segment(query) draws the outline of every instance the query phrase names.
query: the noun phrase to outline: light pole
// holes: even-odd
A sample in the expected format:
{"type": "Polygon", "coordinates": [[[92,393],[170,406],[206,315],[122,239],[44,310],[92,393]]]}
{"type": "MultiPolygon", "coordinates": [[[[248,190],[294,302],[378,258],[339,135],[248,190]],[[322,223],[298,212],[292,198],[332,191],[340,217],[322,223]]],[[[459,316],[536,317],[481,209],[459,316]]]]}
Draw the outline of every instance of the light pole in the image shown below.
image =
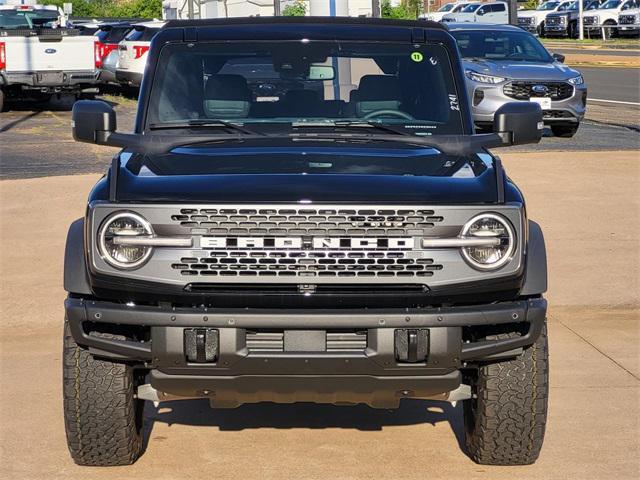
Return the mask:
{"type": "Polygon", "coordinates": [[[583,4],[582,0],[578,0],[578,8],[579,16],[578,20],[579,34],[579,40],[584,40],[583,16],[583,4]]]}
{"type": "Polygon", "coordinates": [[[281,16],[281,4],[280,0],[274,0],[274,16],[281,16]]]}

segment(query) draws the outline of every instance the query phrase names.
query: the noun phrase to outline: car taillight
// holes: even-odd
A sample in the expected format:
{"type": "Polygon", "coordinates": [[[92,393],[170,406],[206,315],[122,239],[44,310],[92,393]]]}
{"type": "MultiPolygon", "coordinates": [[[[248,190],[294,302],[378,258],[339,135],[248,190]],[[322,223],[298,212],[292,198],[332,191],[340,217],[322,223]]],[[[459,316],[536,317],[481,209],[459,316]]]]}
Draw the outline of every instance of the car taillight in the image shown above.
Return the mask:
{"type": "Polygon", "coordinates": [[[98,41],[94,41],[94,58],[95,68],[101,68],[102,66],[103,54],[103,50],[106,45],[98,41]]]}
{"type": "Polygon", "coordinates": [[[5,42],[0,42],[0,70],[5,69],[6,69],[6,51],[5,42]]]}
{"type": "Polygon", "coordinates": [[[135,59],[137,59],[143,56],[149,50],[149,46],[135,46],[133,47],[134,51],[134,55],[135,59]]]}

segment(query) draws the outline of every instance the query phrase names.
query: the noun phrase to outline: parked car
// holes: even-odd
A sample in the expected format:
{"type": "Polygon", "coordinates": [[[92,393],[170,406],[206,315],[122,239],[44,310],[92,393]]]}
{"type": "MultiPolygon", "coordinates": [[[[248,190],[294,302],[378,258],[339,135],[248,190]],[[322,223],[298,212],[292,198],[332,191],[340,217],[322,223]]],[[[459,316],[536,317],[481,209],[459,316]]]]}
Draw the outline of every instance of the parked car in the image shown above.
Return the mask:
{"type": "Polygon", "coordinates": [[[119,83],[136,87],[141,84],[147,61],[151,40],[167,22],[152,21],[135,24],[118,46],[118,60],[116,70],[116,79],[119,83]]]}
{"type": "Polygon", "coordinates": [[[424,14],[422,18],[433,21],[441,21],[445,15],[450,13],[455,14],[461,10],[472,2],[453,2],[445,4],[439,9],[435,12],[424,14]]]}
{"type": "Polygon", "coordinates": [[[113,60],[117,61],[119,44],[134,27],[129,22],[120,22],[118,23],[101,24],[95,34],[96,40],[96,56],[100,59],[101,63],[100,81],[106,83],[116,83],[115,70],[116,64],[113,60]],[[110,58],[107,62],[107,57],[113,53],[110,58]]]}
{"type": "Polygon", "coordinates": [[[523,29],[531,33],[542,35],[547,15],[571,4],[573,0],[558,1],[553,0],[542,3],[536,10],[526,10],[518,11],[518,26],[523,29]]]}
{"type": "Polygon", "coordinates": [[[529,102],[506,103],[496,113],[496,133],[474,135],[458,49],[447,29],[433,22],[362,18],[261,17],[171,22],[154,37],[140,94],[135,133],[116,132],[117,114],[107,102],[75,102],[72,135],[77,141],[118,147],[109,172],[91,189],[85,215],[70,226],[65,252],[64,287],[69,294],[65,302],[63,395],[67,443],[73,460],[80,465],[107,466],[133,463],[144,451],[144,401],[204,399],[217,409],[264,401],[370,405],[376,408],[397,408],[405,398],[463,401],[465,449],[478,464],[529,465],[538,458],[545,430],[549,381],[545,294],[547,278],[544,238],[540,226],[529,219],[523,196],[489,148],[539,142],[542,132],[540,106],[529,102]],[[260,64],[269,84],[273,72],[288,83],[267,101],[243,75],[219,72],[244,70],[248,57],[260,64]],[[338,88],[337,80],[347,78],[351,88],[338,88]],[[323,88],[306,90],[311,82],[323,88]],[[243,67],[225,68],[230,61],[243,67]]]}
{"type": "Polygon", "coordinates": [[[572,137],[577,131],[586,109],[587,88],[581,73],[562,64],[562,55],[551,56],[535,36],[515,26],[506,26],[459,24],[450,24],[451,33],[456,39],[463,58],[469,97],[472,101],[472,109],[475,123],[481,128],[491,127],[496,111],[507,102],[520,101],[537,103],[542,107],[544,123],[550,127],[554,135],[561,137],[572,137]]]}
{"type": "Polygon", "coordinates": [[[625,11],[620,13],[618,19],[618,36],[636,36],[640,35],[640,11],[639,7],[634,9],[629,9],[625,11]]]}
{"type": "Polygon", "coordinates": [[[638,0],[608,0],[600,6],[597,10],[588,15],[584,15],[583,23],[586,35],[590,37],[596,36],[604,36],[605,39],[617,35],[618,16],[628,10],[637,9],[640,5],[638,0]]]}
{"type": "MultiPolygon", "coordinates": [[[[578,38],[579,34],[579,26],[578,22],[580,14],[578,1],[573,0],[569,5],[565,5],[557,11],[548,15],[545,22],[544,31],[544,36],[549,37],[561,37],[578,38]]],[[[601,4],[600,0],[583,0],[583,18],[586,12],[597,10],[601,4]]]]}
{"type": "Polygon", "coordinates": [[[96,84],[99,71],[95,55],[94,38],[79,35],[79,30],[61,27],[63,20],[62,12],[56,6],[28,5],[6,6],[0,6],[0,111],[3,106],[5,98],[29,98],[46,101],[55,93],[92,94],[97,92],[96,84]]]}
{"type": "Polygon", "coordinates": [[[504,2],[489,2],[487,3],[473,3],[468,5],[456,13],[447,14],[443,17],[443,21],[450,22],[472,22],[488,24],[508,24],[508,5],[504,2]]]}

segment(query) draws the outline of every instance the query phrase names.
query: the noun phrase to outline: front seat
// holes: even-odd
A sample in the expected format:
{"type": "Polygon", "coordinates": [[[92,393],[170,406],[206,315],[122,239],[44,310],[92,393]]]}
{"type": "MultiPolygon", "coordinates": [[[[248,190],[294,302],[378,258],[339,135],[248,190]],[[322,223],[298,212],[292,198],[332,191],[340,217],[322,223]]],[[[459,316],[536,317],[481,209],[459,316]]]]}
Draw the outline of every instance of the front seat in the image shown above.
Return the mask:
{"type": "Polygon", "coordinates": [[[203,106],[205,116],[209,118],[242,118],[247,117],[250,109],[251,101],[251,93],[247,85],[246,79],[242,75],[224,74],[219,74],[210,76],[205,87],[203,106]]]}
{"type": "Polygon", "coordinates": [[[372,112],[382,110],[400,110],[400,104],[401,92],[399,80],[395,76],[387,75],[366,75],[361,78],[356,96],[354,95],[356,102],[356,116],[363,117],[372,112]]]}

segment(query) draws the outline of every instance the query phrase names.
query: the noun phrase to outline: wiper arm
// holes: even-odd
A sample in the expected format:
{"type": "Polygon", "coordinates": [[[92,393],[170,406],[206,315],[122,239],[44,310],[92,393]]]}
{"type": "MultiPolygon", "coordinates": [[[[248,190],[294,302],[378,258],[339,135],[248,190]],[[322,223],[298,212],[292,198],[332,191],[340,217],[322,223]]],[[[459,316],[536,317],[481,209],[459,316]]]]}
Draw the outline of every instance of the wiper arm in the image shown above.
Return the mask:
{"type": "Polygon", "coordinates": [[[188,128],[226,128],[230,130],[236,131],[246,135],[264,135],[264,134],[256,132],[231,122],[223,120],[217,119],[215,120],[190,120],[182,122],[168,123],[158,123],[150,124],[149,127],[152,130],[162,130],[188,128]]]}

